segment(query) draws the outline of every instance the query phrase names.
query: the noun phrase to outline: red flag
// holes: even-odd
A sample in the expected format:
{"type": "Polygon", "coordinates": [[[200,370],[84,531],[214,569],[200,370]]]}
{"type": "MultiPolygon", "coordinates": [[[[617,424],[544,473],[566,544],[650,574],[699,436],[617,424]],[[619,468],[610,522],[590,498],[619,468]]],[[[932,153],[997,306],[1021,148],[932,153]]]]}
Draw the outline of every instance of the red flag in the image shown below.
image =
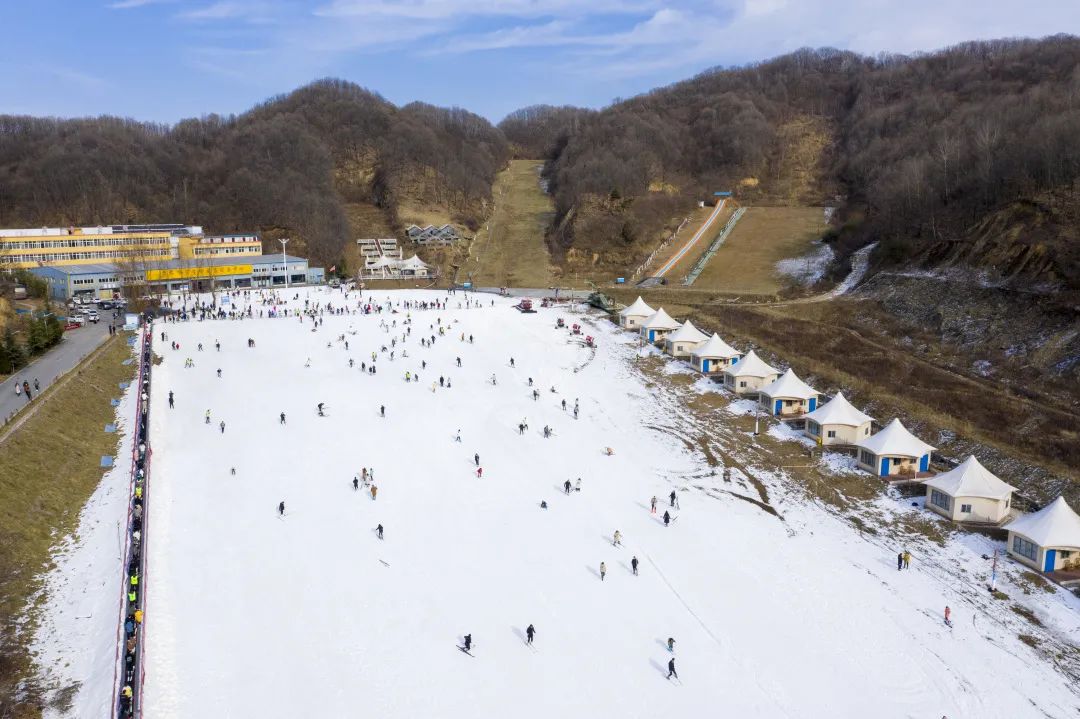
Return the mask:
{"type": "Polygon", "coordinates": [[[332,266],[331,266],[328,271],[332,273],[333,272],[336,270],[336,265],[332,266]]]}

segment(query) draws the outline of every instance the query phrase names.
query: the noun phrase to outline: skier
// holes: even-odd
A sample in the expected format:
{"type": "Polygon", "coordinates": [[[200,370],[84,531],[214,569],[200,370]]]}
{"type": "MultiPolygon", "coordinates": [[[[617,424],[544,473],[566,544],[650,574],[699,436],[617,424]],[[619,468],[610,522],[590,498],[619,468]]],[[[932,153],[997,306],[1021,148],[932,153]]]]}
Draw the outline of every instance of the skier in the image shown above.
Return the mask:
{"type": "Polygon", "coordinates": [[[677,499],[675,490],[672,490],[669,496],[670,502],[670,507],[677,507],[677,499]]]}
{"type": "Polygon", "coordinates": [[[944,623],[951,628],[953,626],[951,620],[951,610],[949,606],[946,606],[944,612],[944,623]]]}
{"type": "Polygon", "coordinates": [[[376,485],[372,483],[370,490],[371,497],[374,502],[375,502],[378,489],[376,485]]]}
{"type": "Polygon", "coordinates": [[[667,640],[667,648],[670,653],[673,653],[674,649],[675,641],[673,638],[669,637],[667,640]]]}
{"type": "Polygon", "coordinates": [[[564,489],[565,493],[569,495],[571,490],[571,484],[570,480],[566,480],[564,483],[564,489]]]}
{"type": "Polygon", "coordinates": [[[174,395],[173,391],[169,391],[168,400],[169,407],[170,409],[174,408],[174,395]]]}
{"type": "Polygon", "coordinates": [[[380,416],[384,418],[385,418],[385,406],[381,404],[380,409],[380,416]]]}
{"type": "Polygon", "coordinates": [[[220,352],[220,347],[221,347],[220,343],[221,342],[216,340],[215,343],[216,351],[220,352]]]}
{"type": "Polygon", "coordinates": [[[678,676],[675,667],[675,662],[674,658],[669,660],[668,665],[669,674],[667,676],[668,680],[673,676],[678,680],[678,676]]]}
{"type": "Polygon", "coordinates": [[[285,502],[281,501],[278,506],[279,517],[284,515],[285,507],[285,502]]]}
{"type": "Polygon", "coordinates": [[[219,367],[216,372],[217,372],[217,377],[220,378],[222,377],[222,371],[219,367]]]}
{"type": "Polygon", "coordinates": [[[579,412],[579,408],[576,404],[573,411],[574,419],[578,419],[579,412]]]}
{"type": "Polygon", "coordinates": [[[471,634],[466,634],[464,637],[464,648],[466,652],[471,650],[472,639],[471,634]]]}
{"type": "Polygon", "coordinates": [[[581,479],[580,477],[576,479],[575,484],[575,491],[580,493],[581,489],[581,479]]]}
{"type": "Polygon", "coordinates": [[[458,429],[455,438],[455,442],[460,443],[461,443],[461,431],[462,430],[458,429]]]}
{"type": "Polygon", "coordinates": [[[220,425],[220,430],[221,434],[224,434],[225,429],[225,425],[224,421],[221,421],[219,427],[220,425]]]}
{"type": "Polygon", "coordinates": [[[542,500],[540,504],[540,507],[543,509],[547,509],[548,507],[546,500],[542,500]]]}
{"type": "Polygon", "coordinates": [[[621,546],[621,533],[619,530],[615,530],[613,537],[613,546],[621,546]]]}
{"type": "Polygon", "coordinates": [[[324,409],[324,403],[320,402],[317,406],[317,410],[318,416],[323,417],[324,415],[325,417],[323,407],[324,409]]]}
{"type": "Polygon", "coordinates": [[[602,581],[603,581],[606,574],[606,566],[605,562],[601,561],[599,569],[600,569],[600,577],[602,581]]]}
{"type": "Polygon", "coordinates": [[[633,575],[638,576],[638,570],[639,560],[634,556],[631,561],[632,571],[633,575]]]}
{"type": "Polygon", "coordinates": [[[656,514],[658,501],[656,496],[652,496],[650,503],[650,514],[656,514]]]}
{"type": "Polygon", "coordinates": [[[510,360],[510,365],[513,369],[515,367],[515,363],[514,358],[511,357],[510,360]]]}
{"type": "Polygon", "coordinates": [[[527,640],[527,644],[532,644],[534,639],[535,631],[534,625],[530,624],[526,630],[527,640]]]}
{"type": "Polygon", "coordinates": [[[477,478],[482,478],[483,471],[483,467],[478,467],[476,471],[477,478]]]}
{"type": "Polygon", "coordinates": [[[476,466],[479,466],[479,455],[478,453],[474,453],[474,462],[476,466]]]}
{"type": "Polygon", "coordinates": [[[359,478],[355,476],[353,477],[352,483],[354,490],[354,491],[358,490],[359,484],[359,478]]]}
{"type": "Polygon", "coordinates": [[[665,513],[663,516],[664,525],[665,527],[669,526],[671,518],[671,517],[668,511],[665,511],[665,513]]]}
{"type": "Polygon", "coordinates": [[[210,419],[211,413],[210,409],[207,409],[205,413],[205,424],[210,424],[210,419]]]}
{"type": "Polygon", "coordinates": [[[286,424],[286,416],[284,412],[281,412],[279,416],[279,424],[283,425],[286,424]]]}
{"type": "Polygon", "coordinates": [[[899,571],[903,569],[903,553],[898,553],[897,558],[897,570],[899,571]]]}
{"type": "Polygon", "coordinates": [[[461,358],[459,357],[456,358],[457,366],[460,367],[461,367],[461,358]]]}
{"type": "Polygon", "coordinates": [[[377,525],[376,530],[378,537],[380,540],[384,538],[384,529],[381,523],[377,525]]]}
{"type": "Polygon", "coordinates": [[[905,550],[903,553],[903,569],[909,569],[910,567],[911,555],[909,551],[905,550]]]}

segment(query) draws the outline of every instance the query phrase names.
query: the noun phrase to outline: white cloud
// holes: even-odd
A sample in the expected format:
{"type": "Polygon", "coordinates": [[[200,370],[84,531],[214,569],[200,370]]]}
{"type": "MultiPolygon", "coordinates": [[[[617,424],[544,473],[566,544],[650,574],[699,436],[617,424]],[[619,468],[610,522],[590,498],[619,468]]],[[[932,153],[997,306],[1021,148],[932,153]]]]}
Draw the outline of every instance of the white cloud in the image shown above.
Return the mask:
{"type": "Polygon", "coordinates": [[[109,8],[114,9],[132,9],[156,4],[160,4],[174,1],[172,0],[116,0],[108,5],[109,8]]]}

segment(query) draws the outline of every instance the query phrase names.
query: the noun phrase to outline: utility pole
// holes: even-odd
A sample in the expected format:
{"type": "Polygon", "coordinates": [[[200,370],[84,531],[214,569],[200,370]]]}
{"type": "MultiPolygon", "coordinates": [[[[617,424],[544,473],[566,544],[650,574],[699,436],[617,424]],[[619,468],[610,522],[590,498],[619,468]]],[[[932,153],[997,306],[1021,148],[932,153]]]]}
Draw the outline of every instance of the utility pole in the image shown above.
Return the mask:
{"type": "Polygon", "coordinates": [[[290,240],[290,238],[282,238],[278,240],[282,247],[282,253],[285,275],[285,280],[286,290],[289,286],[289,272],[287,264],[286,245],[290,240]]]}

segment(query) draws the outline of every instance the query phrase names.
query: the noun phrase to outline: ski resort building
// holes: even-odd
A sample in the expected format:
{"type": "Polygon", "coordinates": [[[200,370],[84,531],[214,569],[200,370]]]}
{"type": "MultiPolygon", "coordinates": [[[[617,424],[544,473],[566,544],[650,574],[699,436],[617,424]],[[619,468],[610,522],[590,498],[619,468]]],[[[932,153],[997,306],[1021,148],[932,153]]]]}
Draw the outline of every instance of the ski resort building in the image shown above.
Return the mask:
{"type": "Polygon", "coordinates": [[[656,343],[661,341],[669,334],[680,327],[680,324],[668,315],[664,309],[661,308],[642,323],[640,331],[644,340],[650,343],[656,343]]]}
{"type": "Polygon", "coordinates": [[[707,341],[694,348],[690,354],[693,367],[704,374],[720,374],[723,370],[739,361],[741,354],[720,338],[715,332],[707,341]]]}
{"type": "Polygon", "coordinates": [[[689,357],[692,350],[706,342],[709,337],[694,326],[688,319],[683,325],[667,336],[664,340],[664,351],[671,356],[678,358],[689,357]]]}
{"type": "Polygon", "coordinates": [[[856,443],[858,450],[858,466],[882,477],[917,477],[919,473],[929,471],[930,454],[935,448],[916,437],[903,425],[899,419],[895,419],[881,431],[856,443]]]}
{"type": "Polygon", "coordinates": [[[953,521],[998,524],[1009,518],[1012,494],[1015,489],[987,470],[974,456],[970,456],[956,468],[925,481],[926,491],[926,507],[953,521]]]}
{"type": "Polygon", "coordinates": [[[360,278],[365,280],[380,279],[429,279],[437,277],[437,273],[435,269],[415,256],[402,260],[383,256],[366,263],[360,274],[360,278]]]}
{"type": "Polygon", "coordinates": [[[1007,547],[1009,554],[1018,561],[1039,571],[1048,572],[1080,569],[1080,518],[1061,496],[1040,511],[1023,516],[1007,524],[1005,528],[1008,532],[1007,547]]]}
{"type": "Polygon", "coordinates": [[[779,371],[760,359],[752,349],[742,360],[723,369],[725,387],[738,394],[756,394],[760,389],[776,380],[779,375],[779,371]]]}
{"type": "Polygon", "coordinates": [[[619,322],[619,326],[625,329],[639,329],[643,322],[656,312],[639,296],[632,304],[618,312],[619,322]]]}
{"type": "Polygon", "coordinates": [[[417,225],[410,225],[406,230],[406,235],[420,246],[443,245],[451,245],[463,239],[455,228],[448,224],[437,227],[431,224],[423,228],[417,225]]]}
{"type": "Polygon", "coordinates": [[[807,414],[804,433],[822,445],[853,445],[859,441],[869,437],[873,419],[856,408],[843,396],[842,392],[838,392],[830,401],[807,414]]]}
{"type": "Polygon", "coordinates": [[[776,416],[801,416],[816,409],[819,393],[803,381],[789,368],[779,377],[771,383],[761,388],[758,395],[758,401],[767,412],[776,416]]]}

